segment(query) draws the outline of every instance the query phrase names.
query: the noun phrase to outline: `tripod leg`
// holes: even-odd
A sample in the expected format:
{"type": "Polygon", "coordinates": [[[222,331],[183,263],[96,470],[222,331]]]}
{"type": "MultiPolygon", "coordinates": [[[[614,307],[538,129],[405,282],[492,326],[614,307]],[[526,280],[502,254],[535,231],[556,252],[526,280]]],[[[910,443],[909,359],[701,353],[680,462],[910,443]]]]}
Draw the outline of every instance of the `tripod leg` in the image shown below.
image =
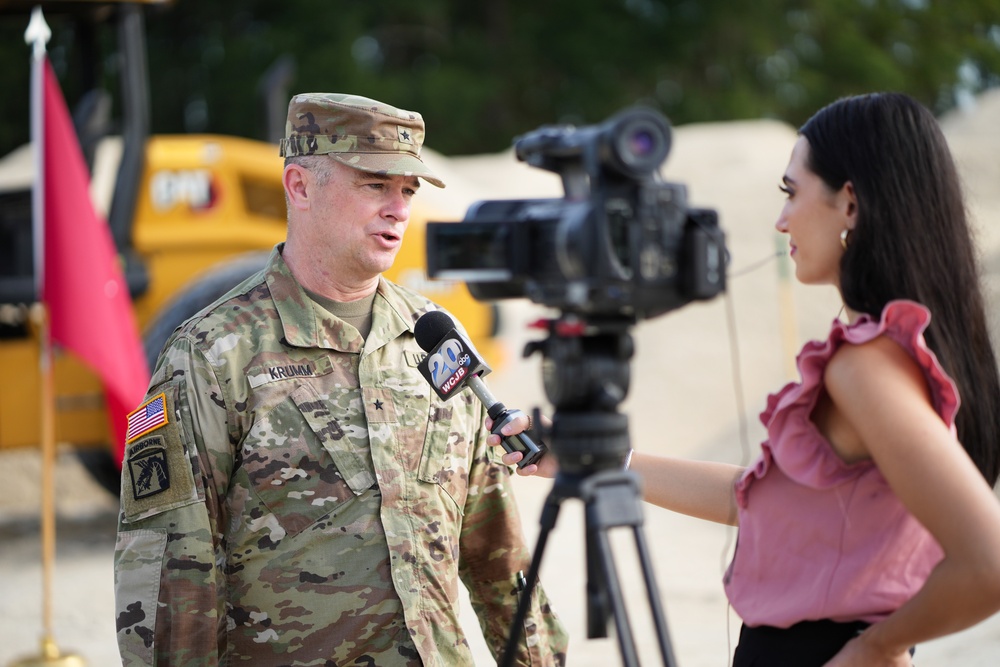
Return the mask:
{"type": "Polygon", "coordinates": [[[596,546],[595,552],[604,570],[608,598],[612,604],[624,665],[638,665],[638,660],[619,581],[616,572],[608,532],[611,527],[632,526],[648,597],[659,642],[661,656],[666,667],[675,667],[676,663],[672,652],[664,613],[658,597],[658,590],[652,570],[648,548],[642,532],[641,496],[636,479],[633,474],[619,471],[605,471],[588,478],[582,485],[581,497],[586,502],[588,533],[593,533],[596,546]]]}
{"type": "Polygon", "coordinates": [[[641,526],[636,526],[634,532],[637,550],[642,567],[651,611],[659,642],[660,650],[664,665],[672,667],[677,664],[670,645],[665,614],[657,592],[658,590],[651,564],[649,550],[641,526]]]}
{"type": "Polygon", "coordinates": [[[593,533],[588,531],[586,537],[587,593],[587,616],[588,638],[606,638],[609,619],[608,611],[609,605],[607,588],[605,584],[605,573],[600,567],[601,560],[597,554],[600,547],[593,533]]]}
{"type": "Polygon", "coordinates": [[[558,492],[558,482],[546,499],[540,519],[541,527],[523,590],[521,591],[517,609],[509,631],[507,641],[504,650],[497,663],[499,667],[512,667],[517,654],[517,648],[535,585],[536,585],[541,562],[548,536],[555,524],[563,497],[558,492]]]}
{"type": "Polygon", "coordinates": [[[604,573],[608,600],[610,601],[615,622],[620,650],[625,667],[639,666],[638,656],[625,605],[620,583],[618,578],[607,532],[599,528],[595,536],[598,543],[598,554],[604,573]]]}

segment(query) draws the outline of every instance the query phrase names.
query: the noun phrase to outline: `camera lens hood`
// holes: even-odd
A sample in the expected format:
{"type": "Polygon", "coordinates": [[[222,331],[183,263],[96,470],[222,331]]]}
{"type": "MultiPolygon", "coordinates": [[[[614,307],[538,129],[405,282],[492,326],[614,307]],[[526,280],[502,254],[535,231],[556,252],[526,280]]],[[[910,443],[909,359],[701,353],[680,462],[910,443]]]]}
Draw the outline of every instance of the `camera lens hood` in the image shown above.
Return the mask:
{"type": "Polygon", "coordinates": [[[610,118],[604,125],[601,134],[603,148],[602,155],[604,162],[623,175],[632,178],[640,178],[656,172],[669,154],[672,144],[672,134],[670,125],[664,116],[655,110],[643,107],[634,107],[621,112],[610,118]]]}

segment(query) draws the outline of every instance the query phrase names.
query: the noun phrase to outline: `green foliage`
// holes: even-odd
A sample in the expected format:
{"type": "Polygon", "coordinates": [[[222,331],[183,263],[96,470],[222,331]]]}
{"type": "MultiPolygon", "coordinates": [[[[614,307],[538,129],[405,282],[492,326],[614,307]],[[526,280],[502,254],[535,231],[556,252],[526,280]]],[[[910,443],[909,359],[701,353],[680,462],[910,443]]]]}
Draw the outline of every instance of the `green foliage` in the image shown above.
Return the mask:
{"type": "MultiPolygon", "coordinates": [[[[595,123],[627,105],[642,103],[663,111],[675,124],[769,117],[800,125],[814,110],[842,95],[887,89],[909,92],[939,113],[956,104],[956,92],[975,92],[1000,83],[1000,13],[996,0],[756,0],[752,2],[712,0],[546,0],[323,2],[311,0],[179,0],[147,13],[153,132],[211,132],[263,138],[265,125],[259,79],[281,56],[293,56],[297,71],[284,95],[308,91],[350,91],[422,112],[428,123],[428,146],[446,154],[493,152],[509,147],[513,137],[547,123],[595,123]]],[[[18,31],[0,32],[0,55],[8,65],[2,74],[8,90],[26,91],[27,48],[22,45],[26,16],[18,31]]],[[[0,111],[0,149],[5,152],[27,136],[13,129],[25,119],[26,105],[0,111]]],[[[72,70],[66,62],[60,76],[72,70]]]]}

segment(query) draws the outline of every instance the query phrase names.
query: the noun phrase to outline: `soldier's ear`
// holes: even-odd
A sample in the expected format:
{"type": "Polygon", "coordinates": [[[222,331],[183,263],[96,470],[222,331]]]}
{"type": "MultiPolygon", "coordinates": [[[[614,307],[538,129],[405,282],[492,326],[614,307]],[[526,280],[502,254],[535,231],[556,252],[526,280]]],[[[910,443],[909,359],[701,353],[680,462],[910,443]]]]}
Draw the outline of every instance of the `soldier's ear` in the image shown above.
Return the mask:
{"type": "Polygon", "coordinates": [[[284,168],[283,177],[283,184],[289,207],[301,210],[309,209],[312,180],[310,172],[299,164],[291,163],[284,168]]]}

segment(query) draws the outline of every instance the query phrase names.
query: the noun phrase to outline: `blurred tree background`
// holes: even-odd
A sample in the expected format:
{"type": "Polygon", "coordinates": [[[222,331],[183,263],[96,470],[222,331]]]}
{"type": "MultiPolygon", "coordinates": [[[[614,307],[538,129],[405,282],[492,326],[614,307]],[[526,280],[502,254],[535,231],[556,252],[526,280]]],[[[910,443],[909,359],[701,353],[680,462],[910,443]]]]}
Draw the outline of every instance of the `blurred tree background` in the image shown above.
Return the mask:
{"type": "MultiPolygon", "coordinates": [[[[429,124],[428,146],[447,155],[495,152],[509,147],[513,137],[546,123],[596,123],[624,106],[640,103],[660,109],[675,124],[769,117],[799,125],[816,109],[842,95],[887,89],[909,92],[939,113],[970,100],[975,93],[1000,84],[1000,3],[995,0],[729,0],[546,0],[319,2],[312,0],[175,0],[146,11],[153,133],[211,132],[266,139],[268,126],[261,86],[269,79],[286,102],[290,93],[312,91],[355,92],[421,112],[429,124]]],[[[26,19],[14,23],[5,19],[0,36],[4,100],[0,113],[0,155],[27,141],[29,49],[22,42],[26,19]]],[[[88,37],[53,24],[52,59],[70,103],[88,84],[69,54],[72,41],[88,37]]]]}

